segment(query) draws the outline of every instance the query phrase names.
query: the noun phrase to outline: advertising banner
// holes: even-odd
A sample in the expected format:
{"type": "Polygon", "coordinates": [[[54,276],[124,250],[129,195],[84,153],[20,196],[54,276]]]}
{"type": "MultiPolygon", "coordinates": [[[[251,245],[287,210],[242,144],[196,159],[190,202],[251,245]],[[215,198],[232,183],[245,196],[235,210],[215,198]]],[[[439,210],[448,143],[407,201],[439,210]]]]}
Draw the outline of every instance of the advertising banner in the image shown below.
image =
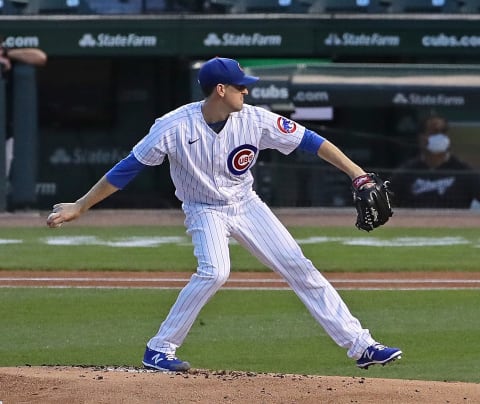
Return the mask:
{"type": "Polygon", "coordinates": [[[314,15],[278,16],[252,15],[248,18],[238,15],[195,16],[197,15],[156,15],[112,17],[85,16],[67,17],[39,17],[15,16],[15,19],[0,16],[0,27],[6,37],[5,44],[12,47],[40,47],[53,56],[92,55],[176,55],[190,57],[201,57],[205,55],[227,54],[231,56],[270,57],[280,56],[301,57],[327,57],[333,55],[433,55],[461,55],[475,58],[480,56],[480,16],[463,15],[426,17],[377,16],[331,17],[327,15],[314,15]]]}
{"type": "Polygon", "coordinates": [[[251,88],[247,101],[255,104],[288,102],[297,107],[335,106],[340,107],[354,106],[371,107],[405,106],[420,107],[447,107],[458,108],[471,107],[480,103],[480,67],[473,65],[451,65],[393,64],[389,65],[367,64],[332,64],[291,66],[288,74],[282,67],[278,67],[282,74],[275,74],[276,67],[250,69],[250,73],[263,78],[251,88]],[[274,83],[269,77],[278,77],[274,83]]]}

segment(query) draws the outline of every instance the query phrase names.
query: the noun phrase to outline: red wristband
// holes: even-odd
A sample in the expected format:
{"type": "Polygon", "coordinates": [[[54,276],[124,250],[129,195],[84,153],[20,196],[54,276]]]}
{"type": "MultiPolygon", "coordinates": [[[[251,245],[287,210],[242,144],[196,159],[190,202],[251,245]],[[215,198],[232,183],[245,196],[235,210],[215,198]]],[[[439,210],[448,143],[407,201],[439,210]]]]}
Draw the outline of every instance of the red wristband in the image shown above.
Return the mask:
{"type": "Polygon", "coordinates": [[[365,174],[355,178],[352,182],[353,187],[358,190],[360,190],[364,185],[368,183],[372,183],[373,181],[369,174],[365,174]]]}

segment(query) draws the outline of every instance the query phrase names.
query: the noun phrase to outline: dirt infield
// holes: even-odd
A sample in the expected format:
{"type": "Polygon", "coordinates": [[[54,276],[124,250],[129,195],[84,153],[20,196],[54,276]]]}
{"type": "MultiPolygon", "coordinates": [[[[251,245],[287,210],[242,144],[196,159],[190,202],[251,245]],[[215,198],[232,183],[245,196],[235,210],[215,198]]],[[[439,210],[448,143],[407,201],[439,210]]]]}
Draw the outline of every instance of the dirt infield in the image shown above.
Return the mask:
{"type": "MultiPolygon", "coordinates": [[[[68,226],[108,226],[131,225],[146,226],[183,225],[184,216],[181,210],[119,210],[93,209],[68,226]]],[[[480,210],[424,210],[396,209],[387,226],[392,227],[471,227],[480,228],[480,210]]],[[[345,226],[354,227],[355,215],[353,208],[278,208],[273,211],[286,226],[345,226]]],[[[32,212],[0,213],[0,226],[5,227],[9,226],[16,227],[45,226],[45,222],[49,212],[44,212],[30,211],[32,212]]]]}
{"type": "MultiPolygon", "coordinates": [[[[168,272],[148,272],[144,273],[134,272],[102,272],[62,271],[58,272],[46,271],[0,271],[0,287],[48,287],[52,288],[73,287],[116,288],[181,288],[189,281],[190,273],[168,272]]],[[[454,289],[480,289],[480,272],[471,272],[465,273],[451,272],[431,273],[427,272],[415,273],[397,273],[329,273],[323,274],[333,285],[336,289],[347,290],[373,290],[378,289],[385,290],[454,289]]],[[[272,272],[244,273],[233,272],[222,289],[290,289],[287,283],[278,275],[272,272]]]]}
{"type": "Polygon", "coordinates": [[[463,383],[432,382],[382,379],[370,379],[362,377],[333,377],[277,374],[260,374],[240,372],[214,372],[202,370],[194,370],[186,374],[156,373],[133,369],[80,368],[64,367],[31,367],[29,368],[0,368],[0,394],[4,404],[17,403],[130,403],[192,403],[207,404],[226,403],[299,404],[394,403],[405,404],[432,403],[478,403],[480,398],[480,385],[463,383]]]}
{"type": "MultiPolygon", "coordinates": [[[[388,403],[409,404],[426,402],[433,403],[480,403],[480,384],[380,379],[368,378],[368,372],[359,373],[359,377],[338,377],[252,373],[195,369],[185,374],[160,373],[131,368],[55,367],[20,367],[0,368],[0,404],[25,403],[194,403],[202,404],[229,403],[313,403],[388,403]]],[[[0,271],[0,287],[34,286],[39,287],[171,287],[180,288],[188,279],[189,274],[167,273],[112,273],[48,272],[0,271]]],[[[339,289],[368,288],[480,288],[480,273],[352,274],[337,274],[327,274],[327,278],[339,289]]],[[[182,225],[184,216],[179,211],[91,211],[72,226],[137,225],[182,225]]],[[[400,212],[392,218],[390,226],[403,226],[480,227],[480,213],[464,211],[426,212],[400,212]]],[[[330,226],[337,225],[352,226],[354,218],[351,210],[333,210],[326,213],[321,209],[309,209],[293,210],[288,209],[275,212],[286,225],[330,226]]],[[[233,274],[225,288],[287,288],[286,284],[274,274],[247,274],[233,274]]],[[[0,226],[43,226],[47,213],[30,212],[21,214],[0,214],[0,226]]]]}

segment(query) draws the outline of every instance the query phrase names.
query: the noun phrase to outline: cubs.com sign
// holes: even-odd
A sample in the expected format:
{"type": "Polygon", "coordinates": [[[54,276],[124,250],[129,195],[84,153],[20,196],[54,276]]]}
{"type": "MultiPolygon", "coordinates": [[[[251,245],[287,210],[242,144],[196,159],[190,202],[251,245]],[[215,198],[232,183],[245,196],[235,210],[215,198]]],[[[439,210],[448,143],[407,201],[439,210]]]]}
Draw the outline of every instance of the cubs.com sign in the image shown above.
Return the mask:
{"type": "Polygon", "coordinates": [[[40,40],[38,36],[7,36],[4,40],[0,45],[4,46],[8,48],[14,48],[35,47],[40,47],[40,40]]]}

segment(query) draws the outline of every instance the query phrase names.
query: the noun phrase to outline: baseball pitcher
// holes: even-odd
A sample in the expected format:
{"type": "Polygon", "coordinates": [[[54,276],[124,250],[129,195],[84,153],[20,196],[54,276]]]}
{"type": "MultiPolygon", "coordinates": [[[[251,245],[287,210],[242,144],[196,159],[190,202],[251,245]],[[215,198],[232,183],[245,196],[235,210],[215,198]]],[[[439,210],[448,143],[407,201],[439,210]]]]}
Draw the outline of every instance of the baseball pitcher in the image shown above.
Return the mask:
{"type": "Polygon", "coordinates": [[[251,170],[263,149],[274,149],[284,154],[289,154],[298,148],[318,156],[332,164],[351,178],[359,228],[369,231],[385,223],[392,214],[388,185],[374,174],[366,172],[329,141],[298,123],[259,107],[243,104],[250,85],[259,79],[246,74],[236,60],[218,57],[205,62],[199,71],[198,80],[205,97],[203,101],[187,104],[157,119],[146,136],[135,145],[129,155],[113,167],[83,196],[74,203],[55,204],[46,224],[52,228],[75,219],[99,202],[124,187],[145,167],[160,165],[168,157],[176,195],[182,202],[187,233],[191,236],[198,265],[196,271],[181,292],[156,334],[147,342],[143,362],[145,367],[162,371],[187,371],[191,364],[176,357],[176,351],[183,343],[189,331],[204,305],[228,279],[230,272],[229,239],[234,238],[263,263],[285,279],[315,319],[338,345],[347,350],[347,355],[355,360],[358,367],[366,368],[374,364],[385,364],[399,358],[402,353],[400,349],[381,345],[349,310],[337,292],[303,253],[299,246],[284,226],[254,191],[251,170]]]}

